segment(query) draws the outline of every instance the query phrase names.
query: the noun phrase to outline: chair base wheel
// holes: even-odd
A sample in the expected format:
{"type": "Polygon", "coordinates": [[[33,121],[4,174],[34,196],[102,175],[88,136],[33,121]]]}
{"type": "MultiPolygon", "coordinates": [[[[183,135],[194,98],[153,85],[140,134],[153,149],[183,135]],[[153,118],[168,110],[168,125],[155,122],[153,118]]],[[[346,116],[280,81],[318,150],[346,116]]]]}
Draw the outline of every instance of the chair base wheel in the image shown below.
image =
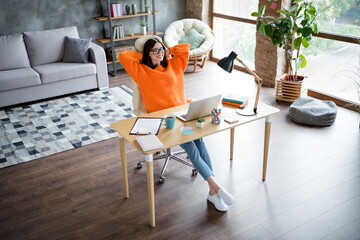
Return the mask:
{"type": "Polygon", "coordinates": [[[165,181],[165,176],[160,176],[158,180],[160,183],[164,183],[165,181]]]}
{"type": "Polygon", "coordinates": [[[139,162],[137,163],[137,167],[135,168],[140,169],[142,168],[142,164],[143,163],[139,162]]]}

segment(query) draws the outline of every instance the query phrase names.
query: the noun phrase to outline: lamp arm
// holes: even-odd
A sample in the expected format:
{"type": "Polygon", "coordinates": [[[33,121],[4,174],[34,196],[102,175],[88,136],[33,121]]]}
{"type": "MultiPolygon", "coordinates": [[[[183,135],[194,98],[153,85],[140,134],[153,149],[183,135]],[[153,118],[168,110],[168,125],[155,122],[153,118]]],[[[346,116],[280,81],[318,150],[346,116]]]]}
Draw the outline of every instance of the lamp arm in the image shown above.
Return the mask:
{"type": "Polygon", "coordinates": [[[261,84],[263,80],[254,72],[240,59],[237,57],[236,56],[236,60],[238,60],[251,75],[253,75],[258,82],[260,84],[261,84]]]}
{"type": "Polygon", "coordinates": [[[250,74],[254,76],[258,83],[258,86],[256,96],[254,107],[254,112],[256,115],[257,111],[258,102],[259,100],[260,90],[263,80],[254,72],[240,59],[237,57],[236,56],[236,60],[238,60],[250,74]]]}

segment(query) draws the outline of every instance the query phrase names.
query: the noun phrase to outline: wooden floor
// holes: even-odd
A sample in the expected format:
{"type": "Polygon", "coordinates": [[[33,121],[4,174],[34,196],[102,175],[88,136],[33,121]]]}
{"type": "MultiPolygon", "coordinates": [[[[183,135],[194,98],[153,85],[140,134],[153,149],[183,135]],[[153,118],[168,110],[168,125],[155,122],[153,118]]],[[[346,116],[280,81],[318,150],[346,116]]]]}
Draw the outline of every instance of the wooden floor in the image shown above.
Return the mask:
{"type": "MultiPolygon", "coordinates": [[[[289,103],[276,103],[274,89],[264,87],[261,92],[261,100],[281,109],[281,113],[273,117],[267,176],[266,182],[261,182],[264,126],[264,120],[236,128],[235,156],[233,161],[229,161],[229,150],[230,132],[224,132],[205,138],[213,163],[214,170],[218,183],[236,196],[236,203],[225,213],[218,212],[206,199],[208,188],[200,175],[192,177],[190,168],[175,162],[169,164],[164,185],[156,182],[163,163],[158,161],[154,163],[156,211],[156,228],[150,228],[149,210],[145,168],[139,170],[135,169],[137,161],[142,159],[142,155],[128,144],[128,167],[130,198],[124,199],[123,183],[117,138],[104,141],[0,170],[0,240],[39,239],[176,239],[255,239],[263,240],[274,239],[347,239],[360,239],[360,146],[359,117],[357,113],[338,107],[338,115],[334,126],[322,128],[303,126],[291,122],[287,116],[289,103]]],[[[185,75],[186,96],[197,98],[216,93],[236,92],[252,96],[256,85],[250,76],[236,71],[231,74],[222,71],[214,63],[208,62],[203,72],[185,75]]],[[[124,84],[130,87],[130,77],[121,70],[116,78],[110,77],[111,87],[124,84]]]]}

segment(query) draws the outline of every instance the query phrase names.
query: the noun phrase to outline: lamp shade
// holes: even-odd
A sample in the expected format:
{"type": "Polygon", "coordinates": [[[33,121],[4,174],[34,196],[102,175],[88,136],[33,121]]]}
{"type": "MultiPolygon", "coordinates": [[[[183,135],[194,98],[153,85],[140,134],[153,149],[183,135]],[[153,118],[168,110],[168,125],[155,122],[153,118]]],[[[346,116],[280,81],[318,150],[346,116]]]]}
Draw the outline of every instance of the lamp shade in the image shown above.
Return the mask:
{"type": "Polygon", "coordinates": [[[221,59],[217,62],[218,66],[219,66],[226,71],[230,73],[232,72],[234,65],[234,60],[236,59],[237,55],[236,53],[232,51],[229,55],[228,57],[225,57],[221,59]]]}

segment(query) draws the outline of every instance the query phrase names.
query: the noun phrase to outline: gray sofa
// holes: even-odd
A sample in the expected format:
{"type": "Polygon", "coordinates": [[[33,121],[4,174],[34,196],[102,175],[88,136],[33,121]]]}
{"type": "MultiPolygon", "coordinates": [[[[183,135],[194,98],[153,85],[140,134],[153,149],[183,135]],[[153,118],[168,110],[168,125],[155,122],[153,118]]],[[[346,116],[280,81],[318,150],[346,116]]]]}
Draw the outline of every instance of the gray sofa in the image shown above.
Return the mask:
{"type": "Polygon", "coordinates": [[[62,62],[64,55],[65,36],[73,38],[80,38],[76,27],[66,27],[57,29],[40,31],[28,32],[6,36],[0,36],[0,107],[4,107],[8,106],[72,93],[92,89],[102,89],[108,87],[108,77],[105,53],[103,48],[93,43],[90,43],[89,52],[89,63],[68,63],[62,62]]]}

